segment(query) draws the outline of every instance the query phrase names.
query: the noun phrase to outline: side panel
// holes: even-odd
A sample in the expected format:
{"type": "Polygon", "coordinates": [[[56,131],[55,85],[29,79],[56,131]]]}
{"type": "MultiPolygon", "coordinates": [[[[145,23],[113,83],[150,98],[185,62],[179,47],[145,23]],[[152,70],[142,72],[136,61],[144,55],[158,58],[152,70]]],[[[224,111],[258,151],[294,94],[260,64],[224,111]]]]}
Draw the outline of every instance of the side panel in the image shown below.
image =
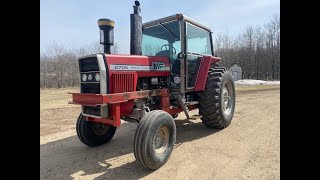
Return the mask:
{"type": "MultiPolygon", "coordinates": [[[[105,54],[106,58],[106,62],[108,69],[108,75],[110,84],[109,85],[111,94],[116,93],[134,92],[136,89],[138,78],[141,77],[170,76],[170,66],[168,57],[152,56],[129,55],[109,54],[105,54]]],[[[129,100],[128,102],[124,102],[120,104],[121,116],[125,116],[131,113],[133,109],[134,105],[134,100],[129,100]]]]}
{"type": "Polygon", "coordinates": [[[197,78],[194,89],[194,91],[200,91],[204,90],[206,83],[209,69],[211,64],[215,63],[221,60],[221,58],[209,56],[204,56],[201,61],[200,66],[198,73],[197,78]]]}
{"type": "Polygon", "coordinates": [[[136,72],[139,78],[140,77],[163,76],[170,76],[170,67],[169,60],[167,57],[155,56],[145,56],[129,55],[125,55],[107,54],[106,56],[108,68],[110,71],[109,77],[113,72],[122,71],[127,71],[136,72]]]}

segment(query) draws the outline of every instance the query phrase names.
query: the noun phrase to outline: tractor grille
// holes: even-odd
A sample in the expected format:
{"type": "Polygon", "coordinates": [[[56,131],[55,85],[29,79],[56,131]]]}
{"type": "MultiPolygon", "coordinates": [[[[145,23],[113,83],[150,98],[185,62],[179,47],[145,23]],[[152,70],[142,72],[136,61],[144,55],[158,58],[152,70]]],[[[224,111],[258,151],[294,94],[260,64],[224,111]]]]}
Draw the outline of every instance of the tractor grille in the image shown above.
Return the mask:
{"type": "Polygon", "coordinates": [[[100,83],[81,83],[81,93],[89,93],[96,94],[100,94],[100,83]]]}
{"type": "MultiPolygon", "coordinates": [[[[96,57],[88,57],[79,60],[80,76],[80,80],[82,75],[82,74],[86,74],[89,72],[99,72],[99,66],[96,57]]],[[[86,82],[85,82],[81,80],[81,93],[85,93],[100,94],[100,82],[89,82],[89,80],[86,82]]]]}
{"type": "MultiPolygon", "coordinates": [[[[80,87],[80,92],[83,93],[98,94],[105,93],[106,88],[103,84],[106,84],[106,81],[101,78],[98,81],[95,77],[95,76],[98,72],[102,78],[103,72],[103,71],[99,69],[99,64],[98,60],[99,56],[94,56],[90,57],[79,58],[80,82],[81,86],[80,87]],[[83,75],[86,75],[87,78],[82,79],[83,75]],[[105,89],[101,89],[101,88],[105,88],[105,89]]],[[[108,116],[108,106],[102,106],[104,107],[98,106],[94,107],[88,106],[82,106],[82,111],[84,115],[94,117],[99,117],[104,118],[108,116]]],[[[100,66],[104,66],[104,64],[100,64],[100,66]]]]}
{"type": "Polygon", "coordinates": [[[80,67],[80,72],[98,71],[99,71],[99,67],[98,65],[97,58],[95,57],[87,57],[89,58],[80,59],[79,63],[80,67]]]}
{"type": "Polygon", "coordinates": [[[136,75],[134,72],[113,72],[111,76],[111,83],[112,81],[111,92],[113,93],[117,93],[130,92],[135,91],[135,84],[137,76],[136,75]]]}

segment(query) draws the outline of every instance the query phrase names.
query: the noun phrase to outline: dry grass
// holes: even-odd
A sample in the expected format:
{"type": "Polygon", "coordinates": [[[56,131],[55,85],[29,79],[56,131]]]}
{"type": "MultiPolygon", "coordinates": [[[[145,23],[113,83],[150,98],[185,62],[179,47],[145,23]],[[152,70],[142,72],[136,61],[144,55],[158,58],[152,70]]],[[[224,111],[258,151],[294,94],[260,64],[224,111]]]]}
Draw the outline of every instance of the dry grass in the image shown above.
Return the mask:
{"type": "Polygon", "coordinates": [[[68,104],[69,101],[71,101],[71,95],[67,93],[70,92],[79,92],[79,88],[64,88],[60,89],[50,89],[40,90],[40,111],[44,110],[62,108],[70,108],[75,106],[71,104],[68,104]]]}
{"type": "Polygon", "coordinates": [[[50,89],[40,90],[40,136],[59,132],[67,130],[74,128],[76,119],[80,112],[80,106],[73,105],[68,103],[71,99],[71,95],[67,92],[79,92],[79,88],[63,88],[61,89],[50,89]]]}

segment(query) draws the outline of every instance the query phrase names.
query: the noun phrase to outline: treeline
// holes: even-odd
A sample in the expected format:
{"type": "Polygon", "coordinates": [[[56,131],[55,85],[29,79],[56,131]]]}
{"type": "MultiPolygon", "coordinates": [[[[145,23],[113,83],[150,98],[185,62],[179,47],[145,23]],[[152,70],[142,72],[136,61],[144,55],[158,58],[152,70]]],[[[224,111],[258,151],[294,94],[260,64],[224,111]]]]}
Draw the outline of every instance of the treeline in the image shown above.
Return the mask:
{"type": "MultiPolygon", "coordinates": [[[[98,43],[93,43],[78,49],[67,49],[60,45],[56,43],[51,43],[47,48],[45,52],[40,54],[40,88],[55,88],[68,87],[79,86],[79,65],[76,59],[81,56],[103,52],[103,47],[98,43]]],[[[117,44],[115,44],[112,49],[112,53],[119,53],[119,49],[117,44]]]]}
{"type": "Polygon", "coordinates": [[[243,71],[242,78],[249,79],[274,80],[280,80],[280,20],[279,16],[275,13],[270,21],[263,25],[255,27],[249,26],[244,29],[244,31],[234,36],[232,36],[227,33],[222,34],[218,34],[215,38],[214,46],[217,56],[223,58],[222,65],[229,67],[236,61],[240,67],[241,65],[243,71]]]}

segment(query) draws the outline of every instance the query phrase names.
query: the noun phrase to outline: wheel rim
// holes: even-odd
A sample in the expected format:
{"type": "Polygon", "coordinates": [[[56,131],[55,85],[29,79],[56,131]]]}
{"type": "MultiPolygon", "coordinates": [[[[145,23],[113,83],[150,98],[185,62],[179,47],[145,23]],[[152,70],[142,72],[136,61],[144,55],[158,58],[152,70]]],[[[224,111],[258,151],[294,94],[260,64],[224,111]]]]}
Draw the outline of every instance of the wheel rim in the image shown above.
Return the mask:
{"type": "Polygon", "coordinates": [[[101,123],[93,122],[92,126],[92,130],[94,133],[95,134],[99,136],[106,134],[109,129],[109,126],[101,123]]]}
{"type": "Polygon", "coordinates": [[[222,108],[225,115],[229,115],[231,113],[233,106],[233,99],[234,101],[233,95],[232,86],[230,81],[229,81],[225,83],[223,87],[222,98],[222,108]]]}
{"type": "Polygon", "coordinates": [[[154,148],[156,153],[161,154],[163,154],[166,150],[168,147],[169,141],[169,137],[170,133],[169,132],[169,128],[165,125],[164,125],[159,128],[154,136],[153,144],[153,148],[154,148]]]}

